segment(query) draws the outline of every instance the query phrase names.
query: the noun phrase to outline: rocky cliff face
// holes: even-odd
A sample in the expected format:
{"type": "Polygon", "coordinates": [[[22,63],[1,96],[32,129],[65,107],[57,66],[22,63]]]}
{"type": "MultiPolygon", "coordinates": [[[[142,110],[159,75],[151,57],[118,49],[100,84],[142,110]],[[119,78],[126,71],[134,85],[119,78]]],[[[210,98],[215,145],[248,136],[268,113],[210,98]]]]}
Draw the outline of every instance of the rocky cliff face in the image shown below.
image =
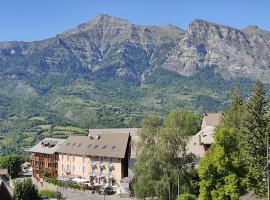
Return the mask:
{"type": "Polygon", "coordinates": [[[222,74],[226,78],[243,77],[255,79],[257,78],[262,79],[266,82],[270,82],[270,61],[269,57],[270,47],[270,33],[259,29],[254,26],[250,26],[245,29],[241,30],[221,25],[211,23],[201,20],[195,20],[190,25],[188,30],[183,39],[179,42],[177,46],[170,51],[166,62],[162,64],[162,67],[176,72],[183,75],[189,76],[194,74],[209,66],[214,67],[216,71],[222,74]]]}
{"type": "Polygon", "coordinates": [[[221,74],[226,78],[244,77],[254,79],[258,78],[262,79],[266,82],[270,82],[270,33],[266,31],[261,30],[255,26],[250,26],[245,29],[241,30],[200,20],[193,21],[186,32],[174,26],[170,25],[161,27],[153,26],[140,26],[132,24],[125,20],[105,15],[99,15],[93,20],[80,25],[76,28],[62,33],[53,38],[41,41],[33,42],[4,42],[0,43],[0,73],[12,75],[13,73],[30,74],[70,73],[93,74],[102,71],[102,75],[112,76],[116,76],[131,82],[139,83],[146,78],[146,74],[153,68],[160,67],[173,71],[185,76],[190,76],[195,74],[207,67],[213,67],[217,73],[221,74]]]}
{"type": "Polygon", "coordinates": [[[163,51],[166,52],[175,45],[177,40],[183,38],[184,32],[178,28],[173,26],[156,27],[154,26],[140,26],[132,24],[125,20],[105,15],[99,15],[94,20],[80,25],[76,28],[65,32],[47,40],[35,42],[8,42],[0,44],[0,64],[2,68],[14,65],[22,67],[26,72],[33,73],[55,73],[59,72],[76,73],[93,73],[102,70],[109,71],[109,75],[115,75],[133,82],[140,82],[143,72],[153,63],[158,59],[160,59],[158,53],[163,51]]]}

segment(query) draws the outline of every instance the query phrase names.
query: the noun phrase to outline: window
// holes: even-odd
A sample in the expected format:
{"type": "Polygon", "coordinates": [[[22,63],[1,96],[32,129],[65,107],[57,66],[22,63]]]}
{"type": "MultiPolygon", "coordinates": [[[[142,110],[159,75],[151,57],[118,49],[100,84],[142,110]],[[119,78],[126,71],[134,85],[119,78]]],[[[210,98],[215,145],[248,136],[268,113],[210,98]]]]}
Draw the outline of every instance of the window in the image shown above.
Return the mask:
{"type": "Polygon", "coordinates": [[[81,166],[75,166],[75,170],[77,171],[81,171],[81,166]]]}
{"type": "Polygon", "coordinates": [[[109,172],[109,176],[112,175],[112,169],[110,167],[109,172]]]}
{"type": "Polygon", "coordinates": [[[112,158],[108,158],[109,162],[109,164],[112,164],[112,158]]]}
{"type": "Polygon", "coordinates": [[[101,168],[100,171],[100,175],[103,176],[103,168],[101,168]]]}
{"type": "Polygon", "coordinates": [[[94,175],[94,167],[91,167],[91,175],[94,175]]]}
{"type": "Polygon", "coordinates": [[[69,161],[69,155],[67,155],[67,161],[69,161]]]}
{"type": "Polygon", "coordinates": [[[73,154],[73,163],[75,160],[75,156],[73,154]]]}
{"type": "Polygon", "coordinates": [[[61,156],[61,160],[63,161],[64,157],[63,153],[61,156]]]}
{"type": "Polygon", "coordinates": [[[69,170],[69,165],[67,165],[67,170],[69,170]]]}
{"type": "Polygon", "coordinates": [[[114,144],[112,147],[112,149],[113,151],[116,147],[114,144]]]}
{"type": "Polygon", "coordinates": [[[64,165],[62,163],[62,170],[63,172],[64,165]]]}
{"type": "Polygon", "coordinates": [[[75,167],[74,165],[72,168],[73,169],[73,173],[74,173],[75,167]]]}
{"type": "Polygon", "coordinates": [[[83,165],[85,161],[85,158],[83,156],[82,159],[83,165]]]}
{"type": "Polygon", "coordinates": [[[85,171],[85,166],[83,166],[83,172],[82,172],[84,175],[85,171]]]}

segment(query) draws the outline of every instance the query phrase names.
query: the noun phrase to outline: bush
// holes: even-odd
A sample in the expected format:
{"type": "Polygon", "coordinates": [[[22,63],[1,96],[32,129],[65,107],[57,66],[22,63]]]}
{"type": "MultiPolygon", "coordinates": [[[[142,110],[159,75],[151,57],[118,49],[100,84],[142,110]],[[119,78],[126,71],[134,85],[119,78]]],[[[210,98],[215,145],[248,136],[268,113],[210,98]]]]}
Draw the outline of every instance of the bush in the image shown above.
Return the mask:
{"type": "Polygon", "coordinates": [[[24,179],[26,180],[16,182],[13,194],[13,199],[16,200],[40,200],[40,197],[38,193],[38,190],[32,182],[31,179],[24,179]]]}
{"type": "MultiPolygon", "coordinates": [[[[51,178],[45,178],[45,181],[48,183],[50,183],[54,185],[61,186],[59,187],[64,187],[65,185],[65,183],[63,181],[51,178]]],[[[69,182],[68,184],[67,182],[67,187],[74,189],[83,190],[86,188],[74,182],[69,182]]]]}
{"type": "Polygon", "coordinates": [[[179,196],[178,196],[177,200],[196,200],[197,199],[195,195],[188,193],[184,193],[182,194],[179,196]]]}
{"type": "Polygon", "coordinates": [[[40,192],[39,190],[39,194],[42,196],[45,196],[51,198],[55,198],[55,192],[50,190],[41,190],[40,192]]]}
{"type": "Polygon", "coordinates": [[[56,185],[62,187],[64,187],[64,182],[56,179],[50,178],[45,178],[45,181],[48,183],[52,183],[50,184],[56,185]]]}

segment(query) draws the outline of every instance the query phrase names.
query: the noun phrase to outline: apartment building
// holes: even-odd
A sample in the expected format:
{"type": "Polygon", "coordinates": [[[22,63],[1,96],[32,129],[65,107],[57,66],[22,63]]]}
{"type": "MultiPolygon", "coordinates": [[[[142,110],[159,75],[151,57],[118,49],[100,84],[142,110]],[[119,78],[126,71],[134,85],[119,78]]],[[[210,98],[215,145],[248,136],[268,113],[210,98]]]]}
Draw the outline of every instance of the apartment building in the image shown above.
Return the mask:
{"type": "Polygon", "coordinates": [[[49,177],[53,178],[57,178],[58,174],[58,153],[56,152],[61,146],[64,142],[66,140],[62,139],[50,138],[45,138],[40,142],[29,150],[32,154],[32,167],[33,171],[32,172],[34,177],[38,179],[42,178],[45,172],[46,172],[49,177]]]}
{"type": "Polygon", "coordinates": [[[201,129],[198,133],[191,137],[186,147],[187,153],[191,153],[195,155],[196,157],[201,158],[203,157],[214,142],[214,138],[213,138],[216,127],[218,126],[222,118],[223,114],[221,113],[205,113],[203,117],[201,125],[201,129]]]}
{"type": "Polygon", "coordinates": [[[133,177],[134,175],[133,171],[133,167],[135,163],[139,153],[137,148],[136,147],[136,143],[138,142],[139,138],[139,134],[140,128],[109,128],[105,129],[89,129],[89,136],[96,136],[99,134],[123,134],[130,135],[130,146],[129,144],[130,149],[128,149],[128,175],[129,177],[133,177]]]}
{"type": "Polygon", "coordinates": [[[69,178],[80,177],[83,179],[89,180],[93,185],[103,185],[108,184],[114,186],[120,186],[120,180],[128,175],[128,161],[130,145],[130,134],[114,133],[107,133],[99,131],[99,132],[91,134],[87,136],[69,136],[64,143],[57,151],[59,157],[58,162],[58,178],[69,178]]]}

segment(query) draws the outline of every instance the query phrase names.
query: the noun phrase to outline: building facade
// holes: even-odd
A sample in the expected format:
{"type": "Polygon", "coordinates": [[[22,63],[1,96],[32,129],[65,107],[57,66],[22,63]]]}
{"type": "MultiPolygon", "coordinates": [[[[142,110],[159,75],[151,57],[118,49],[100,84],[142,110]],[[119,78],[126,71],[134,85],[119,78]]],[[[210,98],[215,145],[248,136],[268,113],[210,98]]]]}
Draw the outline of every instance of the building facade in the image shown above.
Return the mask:
{"type": "Polygon", "coordinates": [[[130,145],[130,134],[112,133],[105,133],[99,132],[98,134],[94,134],[86,136],[69,136],[63,145],[57,150],[58,156],[58,178],[67,178],[71,179],[77,177],[88,180],[94,185],[106,185],[119,186],[120,180],[128,175],[128,161],[130,145]]]}
{"type": "Polygon", "coordinates": [[[46,172],[47,177],[56,178],[58,177],[58,154],[56,150],[61,147],[65,140],[63,139],[49,138],[45,138],[40,142],[32,148],[29,150],[32,154],[32,170],[33,176],[37,179],[39,179],[43,177],[46,172]]]}
{"type": "Polygon", "coordinates": [[[186,151],[193,154],[198,158],[202,158],[206,153],[214,142],[214,138],[213,138],[216,127],[218,126],[222,118],[223,114],[221,113],[205,113],[203,117],[201,125],[201,129],[198,133],[191,137],[187,144],[186,151]]]}

